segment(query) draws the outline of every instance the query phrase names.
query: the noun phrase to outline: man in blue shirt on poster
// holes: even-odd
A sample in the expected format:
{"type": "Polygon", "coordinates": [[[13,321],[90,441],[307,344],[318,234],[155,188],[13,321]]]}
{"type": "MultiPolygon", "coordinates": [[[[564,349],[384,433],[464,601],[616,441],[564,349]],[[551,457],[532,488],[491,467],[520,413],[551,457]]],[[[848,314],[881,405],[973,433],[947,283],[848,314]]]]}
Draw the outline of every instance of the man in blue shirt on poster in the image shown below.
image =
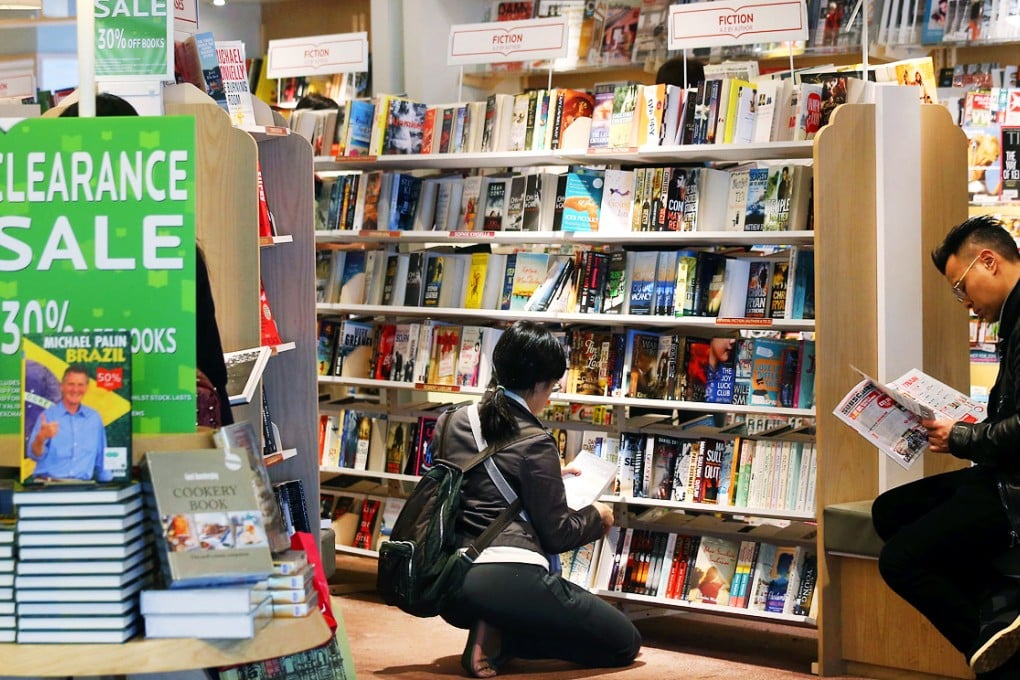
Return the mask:
{"type": "Polygon", "coordinates": [[[104,424],[98,412],[81,402],[89,386],[89,377],[86,368],[80,364],[71,364],[65,371],[61,383],[61,399],[43,412],[35,424],[28,442],[28,456],[37,463],[33,475],[34,480],[51,479],[72,479],[105,482],[111,481],[112,473],[104,468],[104,454],[107,442],[104,424]]]}

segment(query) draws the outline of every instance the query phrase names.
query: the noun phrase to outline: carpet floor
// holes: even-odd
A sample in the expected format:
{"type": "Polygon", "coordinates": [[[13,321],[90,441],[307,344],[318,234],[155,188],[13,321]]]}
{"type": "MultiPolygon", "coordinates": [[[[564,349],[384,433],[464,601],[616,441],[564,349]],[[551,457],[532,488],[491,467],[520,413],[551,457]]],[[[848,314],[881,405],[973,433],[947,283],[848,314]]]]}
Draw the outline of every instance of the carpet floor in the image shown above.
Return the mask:
{"type": "MultiPolygon", "coordinates": [[[[814,630],[696,614],[681,613],[635,620],[645,643],[634,665],[620,669],[585,669],[562,661],[511,661],[498,677],[534,680],[579,680],[585,678],[611,678],[615,680],[674,679],[781,680],[812,677],[811,664],[816,658],[816,638],[814,630]]],[[[376,565],[372,559],[337,555],[337,573],[330,580],[334,606],[338,607],[347,633],[358,678],[387,678],[395,680],[416,680],[465,677],[459,661],[467,634],[437,619],[418,619],[383,604],[373,592],[376,565]]]]}

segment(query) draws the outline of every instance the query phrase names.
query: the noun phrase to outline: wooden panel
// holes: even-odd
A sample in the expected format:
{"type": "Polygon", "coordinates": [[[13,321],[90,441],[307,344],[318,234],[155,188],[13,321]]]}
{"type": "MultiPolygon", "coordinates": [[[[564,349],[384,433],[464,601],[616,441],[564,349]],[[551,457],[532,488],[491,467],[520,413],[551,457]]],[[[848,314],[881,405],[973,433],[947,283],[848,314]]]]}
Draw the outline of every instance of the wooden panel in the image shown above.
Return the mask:
{"type": "Polygon", "coordinates": [[[257,180],[256,172],[257,154],[255,141],[248,134],[232,127],[226,113],[190,84],[165,87],[164,101],[167,115],[193,115],[196,119],[196,169],[198,190],[196,204],[196,240],[205,253],[216,309],[216,316],[224,351],[231,351],[260,345],[257,180]]]}
{"type": "MultiPolygon", "coordinates": [[[[848,389],[859,380],[851,364],[873,375],[877,372],[876,239],[875,175],[876,171],[874,105],[844,105],[836,110],[830,122],[817,136],[814,152],[814,190],[817,357],[816,392],[817,432],[817,478],[816,507],[820,520],[822,508],[828,504],[873,498],[877,492],[878,466],[876,450],[830,413],[848,389]]],[[[840,613],[836,575],[830,576],[824,551],[819,550],[819,596],[822,600],[819,621],[819,670],[822,675],[840,673],[842,656],[839,647],[839,631],[845,617],[840,613]]],[[[819,546],[824,545],[824,527],[819,520],[819,546]]]]}
{"type": "Polygon", "coordinates": [[[245,663],[292,654],[325,643],[332,634],[321,615],[317,612],[308,618],[275,618],[252,639],[235,641],[184,639],[149,640],[141,639],[118,645],[100,644],[61,645],[57,644],[0,644],[0,656],[3,660],[4,676],[43,677],[59,676],[70,677],[158,673],[208,668],[245,663]]]}
{"type": "MultiPolygon", "coordinates": [[[[922,230],[921,255],[925,264],[922,271],[923,347],[923,370],[966,394],[970,389],[967,308],[955,300],[944,277],[931,262],[929,254],[942,240],[951,228],[968,218],[966,135],[954,123],[948,110],[939,105],[922,105],[921,121],[924,132],[921,153],[922,183],[922,230]]],[[[961,468],[968,463],[949,455],[925,454],[924,476],[961,468]]]]}
{"type": "Polygon", "coordinates": [[[973,677],[961,654],[946,641],[912,606],[888,589],[878,572],[877,560],[841,559],[842,611],[841,629],[844,659],[881,665],[882,659],[897,667],[937,675],[941,677],[968,678],[973,677]]]}
{"type": "Polygon", "coordinates": [[[330,34],[369,31],[370,21],[370,0],[344,0],[340,3],[335,0],[291,0],[284,2],[262,4],[262,17],[261,54],[265,54],[270,40],[330,34]]]}
{"type": "Polygon", "coordinates": [[[313,156],[310,144],[301,136],[291,135],[286,137],[269,138],[259,143],[259,151],[269,203],[275,217],[279,235],[292,235],[294,242],[263,248],[261,257],[264,282],[283,340],[296,342],[295,348],[272,357],[262,380],[273,419],[280,428],[283,448],[297,448],[298,456],[269,468],[274,481],[302,478],[310,516],[314,517],[318,494],[318,455],[317,324],[315,309],[315,248],[314,235],[313,156]]]}

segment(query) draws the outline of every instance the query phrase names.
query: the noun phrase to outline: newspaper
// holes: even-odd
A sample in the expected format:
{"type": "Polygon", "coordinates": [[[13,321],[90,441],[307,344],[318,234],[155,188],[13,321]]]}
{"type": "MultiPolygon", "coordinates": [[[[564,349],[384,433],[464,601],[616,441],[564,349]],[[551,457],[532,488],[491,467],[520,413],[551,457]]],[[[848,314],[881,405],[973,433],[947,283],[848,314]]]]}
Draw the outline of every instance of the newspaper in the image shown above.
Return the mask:
{"type": "Polygon", "coordinates": [[[587,451],[581,450],[571,461],[572,466],[581,470],[581,475],[567,475],[563,479],[568,507],[574,510],[579,510],[590,505],[606,492],[611,484],[617,472],[617,464],[603,459],[587,451]]]}
{"type": "Polygon", "coordinates": [[[840,402],[834,410],[834,414],[902,466],[909,469],[928,448],[927,430],[919,423],[924,419],[947,419],[966,422],[979,422],[986,417],[986,407],[938,380],[914,368],[888,384],[883,384],[855,368],[864,377],[840,402]]]}

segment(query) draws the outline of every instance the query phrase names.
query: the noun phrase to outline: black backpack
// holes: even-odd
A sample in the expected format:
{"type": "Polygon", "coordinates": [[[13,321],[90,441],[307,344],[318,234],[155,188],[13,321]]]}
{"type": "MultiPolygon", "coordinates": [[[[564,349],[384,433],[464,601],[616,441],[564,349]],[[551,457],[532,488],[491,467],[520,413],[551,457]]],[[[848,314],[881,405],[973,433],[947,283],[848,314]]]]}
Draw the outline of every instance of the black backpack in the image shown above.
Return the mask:
{"type": "MultiPolygon", "coordinates": [[[[468,567],[520,510],[520,500],[516,501],[503,511],[483,533],[465,549],[457,549],[455,534],[456,522],[461,510],[461,486],[464,474],[501,449],[545,431],[536,426],[527,426],[511,439],[486,447],[462,468],[442,459],[443,446],[433,455],[434,465],[419,480],[398,516],[389,539],[380,545],[376,588],[386,603],[418,617],[438,616],[443,597],[454,588],[458,588],[468,567]]],[[[436,433],[435,442],[445,444],[445,426],[444,434],[436,433]]]]}

